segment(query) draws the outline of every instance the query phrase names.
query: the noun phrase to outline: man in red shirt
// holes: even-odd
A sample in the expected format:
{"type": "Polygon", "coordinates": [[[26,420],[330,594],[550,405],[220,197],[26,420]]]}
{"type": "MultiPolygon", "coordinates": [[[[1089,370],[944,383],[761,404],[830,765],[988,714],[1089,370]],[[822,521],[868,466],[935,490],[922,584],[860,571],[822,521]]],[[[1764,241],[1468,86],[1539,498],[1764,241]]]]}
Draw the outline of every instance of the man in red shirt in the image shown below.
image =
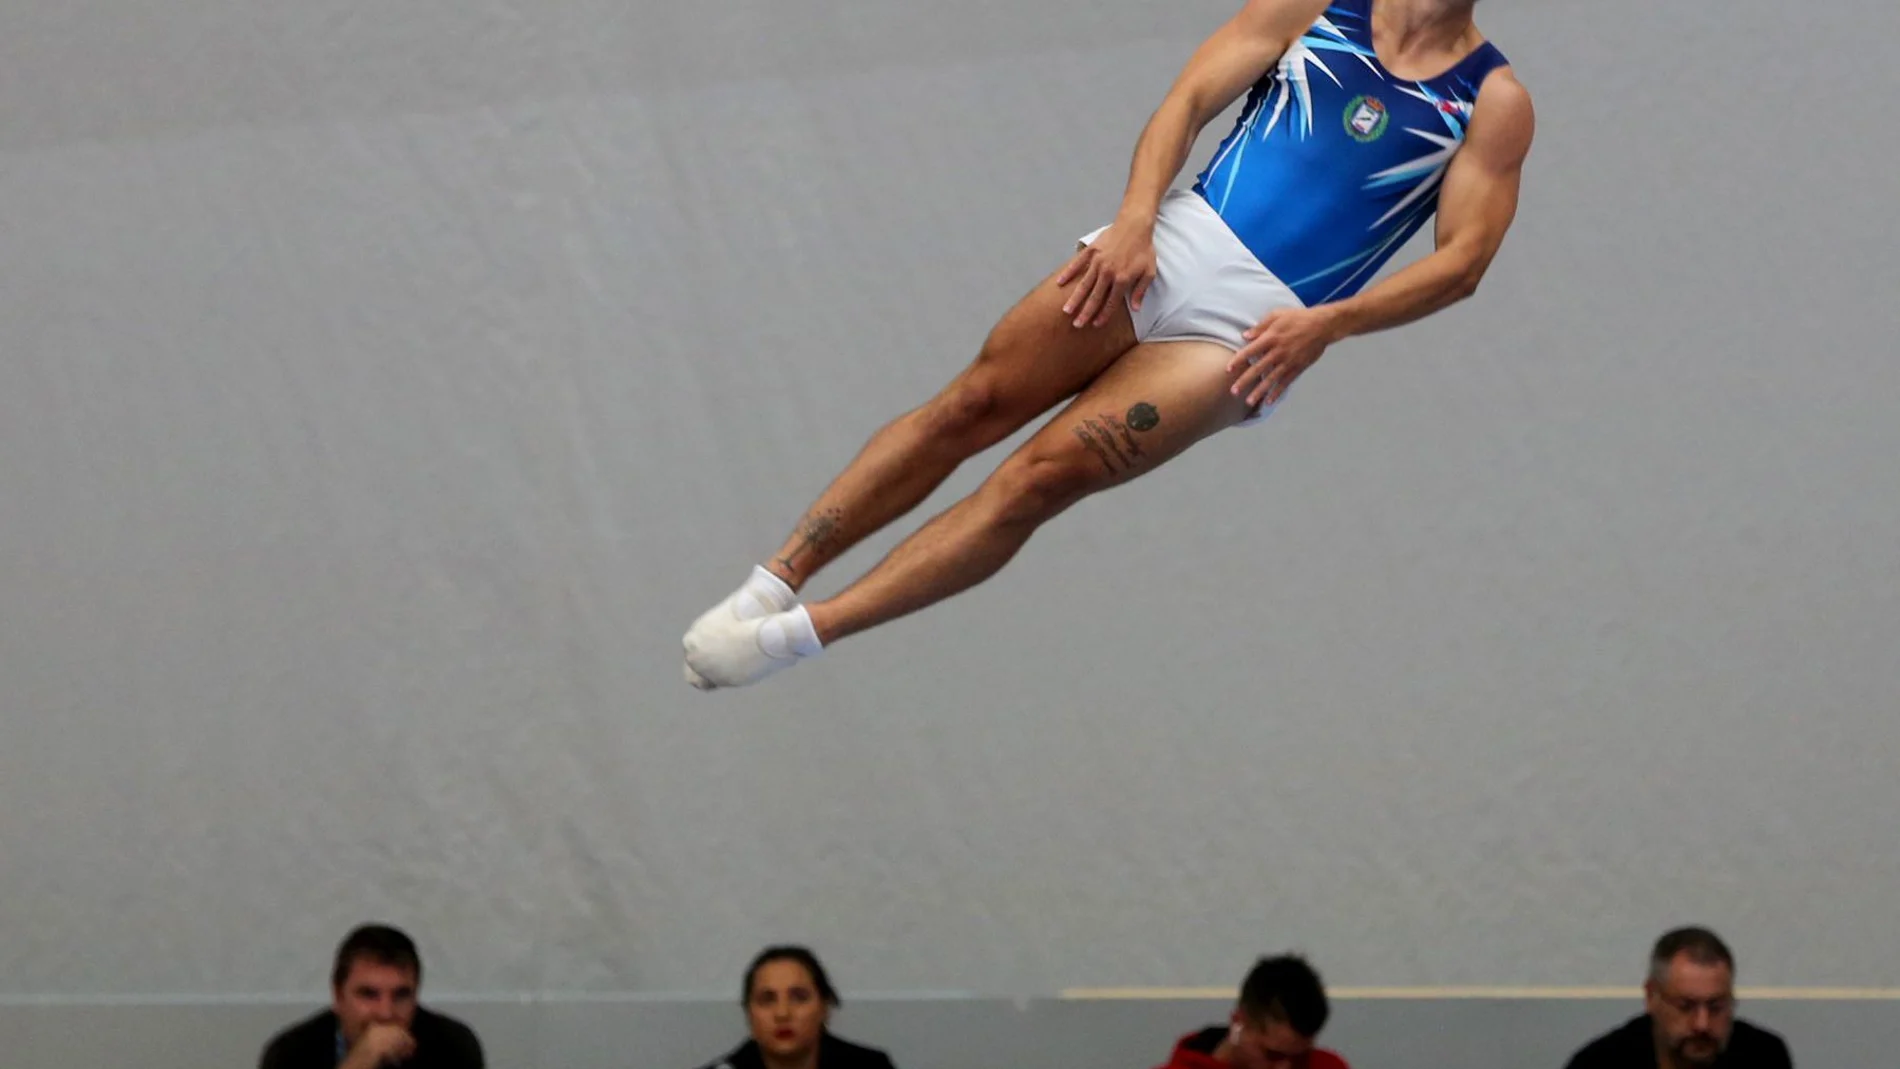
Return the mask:
{"type": "Polygon", "coordinates": [[[1260,959],[1244,981],[1228,1025],[1205,1028],[1181,1037],[1164,1069],[1349,1069],[1345,1060],[1336,1053],[1316,1046],[1316,1039],[1330,1013],[1320,976],[1302,958],[1290,954],[1260,959]]]}

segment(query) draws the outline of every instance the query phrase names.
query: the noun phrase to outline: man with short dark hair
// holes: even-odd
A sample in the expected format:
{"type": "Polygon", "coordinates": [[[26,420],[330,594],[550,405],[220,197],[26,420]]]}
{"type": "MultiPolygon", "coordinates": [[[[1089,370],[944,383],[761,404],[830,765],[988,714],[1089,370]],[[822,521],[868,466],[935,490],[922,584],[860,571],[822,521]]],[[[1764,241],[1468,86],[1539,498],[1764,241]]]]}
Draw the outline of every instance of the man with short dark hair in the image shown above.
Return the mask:
{"type": "Polygon", "coordinates": [[[338,947],[331,975],[333,1006],[281,1032],[265,1046],[258,1069],[380,1069],[389,1065],[407,1069],[484,1069],[484,1056],[478,1039],[467,1025],[417,1004],[423,967],[415,943],[405,933],[386,925],[365,925],[351,932],[338,947]]]}
{"type": "Polygon", "coordinates": [[[1644,988],[1646,1012],[1585,1046],[1572,1057],[1566,1069],[1792,1069],[1791,1055],[1782,1037],[1735,1017],[1734,960],[1729,948],[1714,932],[1702,927],[1684,927],[1666,933],[1655,943],[1644,988]]]}
{"type": "Polygon", "coordinates": [[[1316,1038],[1329,1017],[1330,1007],[1320,978],[1308,963],[1294,954],[1259,959],[1244,981],[1228,1025],[1209,1027],[1181,1037],[1164,1069],[1349,1069],[1337,1053],[1316,1047],[1316,1038]]]}

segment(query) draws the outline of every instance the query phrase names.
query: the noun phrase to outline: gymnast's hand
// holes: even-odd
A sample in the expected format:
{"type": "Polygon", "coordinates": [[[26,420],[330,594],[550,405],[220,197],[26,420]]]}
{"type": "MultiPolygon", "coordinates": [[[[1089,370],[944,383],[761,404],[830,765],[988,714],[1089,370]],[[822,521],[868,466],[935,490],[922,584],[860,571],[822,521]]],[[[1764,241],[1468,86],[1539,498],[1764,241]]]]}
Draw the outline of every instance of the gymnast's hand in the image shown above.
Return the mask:
{"type": "Polygon", "coordinates": [[[1064,313],[1075,316],[1074,327],[1106,325],[1116,304],[1127,299],[1132,310],[1138,308],[1157,271],[1157,262],[1152,240],[1152,223],[1118,219],[1091,245],[1080,249],[1055,279],[1058,286],[1076,284],[1064,306],[1064,313]]]}
{"type": "Polygon", "coordinates": [[[1250,408],[1276,404],[1295,380],[1320,357],[1328,346],[1339,339],[1331,313],[1324,305],[1311,308],[1286,308],[1274,310],[1242,335],[1248,340],[1227,365],[1228,373],[1240,372],[1230,391],[1237,396],[1244,395],[1250,408]]]}

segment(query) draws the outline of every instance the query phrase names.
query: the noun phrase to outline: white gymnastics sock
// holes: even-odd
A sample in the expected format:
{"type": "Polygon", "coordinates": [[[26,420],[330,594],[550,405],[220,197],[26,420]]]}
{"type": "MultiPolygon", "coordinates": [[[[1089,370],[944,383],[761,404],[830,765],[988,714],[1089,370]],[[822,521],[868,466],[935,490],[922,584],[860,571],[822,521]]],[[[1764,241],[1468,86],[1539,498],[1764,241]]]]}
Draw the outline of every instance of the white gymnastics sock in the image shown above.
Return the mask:
{"type": "Polygon", "coordinates": [[[781,612],[766,619],[761,626],[758,635],[758,646],[769,656],[777,660],[814,657],[823,650],[806,606],[798,605],[789,611],[781,612]]]}
{"type": "MultiPolygon", "coordinates": [[[[762,566],[755,565],[743,584],[714,607],[701,614],[686,635],[688,649],[697,644],[695,640],[704,640],[788,609],[797,604],[797,594],[781,579],[762,566]]],[[[684,678],[694,687],[703,690],[714,689],[714,685],[688,663],[683,668],[684,678]]]]}
{"type": "Polygon", "coordinates": [[[796,593],[783,580],[762,566],[755,565],[749,577],[733,596],[733,611],[739,620],[749,620],[788,610],[797,602],[796,593]]]}

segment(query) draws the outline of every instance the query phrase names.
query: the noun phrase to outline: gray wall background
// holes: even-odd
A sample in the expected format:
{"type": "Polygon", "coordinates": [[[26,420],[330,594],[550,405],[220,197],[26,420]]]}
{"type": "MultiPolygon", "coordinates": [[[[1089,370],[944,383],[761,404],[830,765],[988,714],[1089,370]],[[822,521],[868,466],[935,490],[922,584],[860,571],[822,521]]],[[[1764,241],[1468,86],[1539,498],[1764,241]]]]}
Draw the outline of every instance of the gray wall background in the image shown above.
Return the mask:
{"type": "MultiPolygon", "coordinates": [[[[704,5],[231,2],[0,4],[0,591],[1,995],[18,1004],[321,996],[326,955],[349,924],[383,917],[422,935],[433,985],[475,996],[726,992],[763,942],[811,941],[850,991],[1042,995],[1075,984],[1231,984],[1259,951],[1303,947],[1337,984],[1630,984],[1658,930],[1699,919],[1733,935],[1747,982],[1890,986],[1900,959],[1894,649],[1900,534],[1892,153],[1880,110],[1900,79],[1864,47],[1900,32],[1891,4],[1493,0],[1480,14],[1538,99],[1541,128],[1517,229],[1478,298],[1421,326],[1339,345],[1265,427],[1212,440],[1159,475],[1071,510],[995,582],[747,691],[702,696],[679,682],[679,633],[763,555],[876,425],[925,397],[967,360],[996,316],[1114,209],[1139,125],[1226,3],[1051,5],[956,0],[704,5]]],[[[812,587],[832,592],[1001,459],[1000,447],[812,587]]]]}

